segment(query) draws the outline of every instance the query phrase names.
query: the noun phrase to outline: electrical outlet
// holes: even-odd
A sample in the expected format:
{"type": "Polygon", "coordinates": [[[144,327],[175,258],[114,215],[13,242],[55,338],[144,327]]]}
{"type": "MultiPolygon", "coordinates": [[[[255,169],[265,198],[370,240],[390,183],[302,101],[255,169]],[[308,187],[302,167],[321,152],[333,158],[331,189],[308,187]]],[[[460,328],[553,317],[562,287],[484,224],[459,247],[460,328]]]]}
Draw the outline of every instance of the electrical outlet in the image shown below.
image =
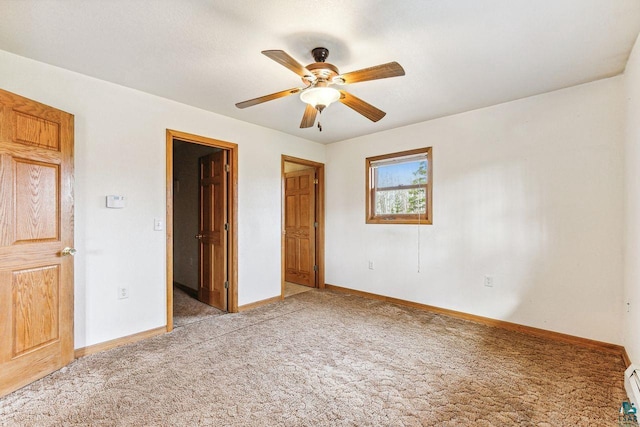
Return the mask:
{"type": "Polygon", "coordinates": [[[487,287],[493,287],[494,285],[494,280],[493,276],[489,275],[485,275],[484,280],[484,286],[487,287]]]}
{"type": "Polygon", "coordinates": [[[370,270],[374,270],[374,263],[373,261],[369,261],[368,263],[368,267],[370,270]]]}
{"type": "Polygon", "coordinates": [[[129,297],[129,295],[128,288],[124,287],[118,287],[118,299],[125,299],[129,297]]]}

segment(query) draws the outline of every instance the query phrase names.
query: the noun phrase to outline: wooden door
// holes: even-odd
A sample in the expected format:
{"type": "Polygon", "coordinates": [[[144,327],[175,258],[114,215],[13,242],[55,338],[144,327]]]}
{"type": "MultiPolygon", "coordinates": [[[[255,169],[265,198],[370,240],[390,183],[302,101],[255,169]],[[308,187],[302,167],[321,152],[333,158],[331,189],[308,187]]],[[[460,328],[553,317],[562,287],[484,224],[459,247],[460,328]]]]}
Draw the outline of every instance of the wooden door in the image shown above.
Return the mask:
{"type": "Polygon", "coordinates": [[[200,240],[199,251],[199,286],[198,299],[207,304],[226,311],[227,307],[228,271],[227,265],[228,207],[227,187],[228,183],[228,163],[226,150],[221,150],[199,159],[200,167],[199,233],[196,237],[200,240]]]}
{"type": "Polygon", "coordinates": [[[0,90],[0,395],[4,395],[52,372],[71,362],[74,356],[73,329],[73,261],[71,256],[63,256],[63,249],[73,247],[73,116],[69,114],[5,91],[0,90]]]}
{"type": "Polygon", "coordinates": [[[315,170],[311,168],[305,170],[285,173],[285,281],[292,282],[312,287],[316,285],[315,257],[315,170]]]}

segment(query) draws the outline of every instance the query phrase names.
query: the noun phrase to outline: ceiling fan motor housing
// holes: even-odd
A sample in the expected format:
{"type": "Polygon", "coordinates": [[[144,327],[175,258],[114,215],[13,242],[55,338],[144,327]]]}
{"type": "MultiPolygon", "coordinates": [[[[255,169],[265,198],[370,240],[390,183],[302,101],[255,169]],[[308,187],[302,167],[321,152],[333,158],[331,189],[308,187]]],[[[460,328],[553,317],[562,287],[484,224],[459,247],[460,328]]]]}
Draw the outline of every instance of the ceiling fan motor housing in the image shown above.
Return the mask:
{"type": "MultiPolygon", "coordinates": [[[[318,62],[310,64],[305,67],[314,75],[316,79],[320,81],[324,80],[328,81],[339,74],[338,69],[333,64],[321,62],[318,62]]],[[[307,80],[304,77],[303,80],[307,80]]]]}
{"type": "Polygon", "coordinates": [[[311,64],[307,65],[306,69],[312,73],[314,77],[310,79],[305,77],[301,78],[306,85],[312,84],[315,80],[319,83],[324,82],[330,82],[335,77],[339,75],[339,71],[337,67],[332,64],[324,62],[329,54],[328,49],[320,47],[312,50],[312,54],[316,62],[311,64]]]}

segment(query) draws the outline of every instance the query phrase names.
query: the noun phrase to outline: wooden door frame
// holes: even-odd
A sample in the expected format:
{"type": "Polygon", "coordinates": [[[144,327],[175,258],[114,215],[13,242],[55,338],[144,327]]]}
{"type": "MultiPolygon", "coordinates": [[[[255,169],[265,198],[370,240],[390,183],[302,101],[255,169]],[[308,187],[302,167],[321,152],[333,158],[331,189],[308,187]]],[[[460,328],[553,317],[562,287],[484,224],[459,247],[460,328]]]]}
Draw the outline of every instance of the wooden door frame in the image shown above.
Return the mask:
{"type": "Polygon", "coordinates": [[[282,154],[281,159],[281,299],[284,299],[285,289],[285,162],[314,167],[318,181],[316,192],[316,220],[318,223],[316,230],[316,241],[315,245],[316,255],[316,265],[318,265],[318,271],[315,286],[320,289],[325,289],[325,256],[324,252],[325,242],[325,220],[324,209],[325,203],[324,164],[308,160],[282,154]]]}
{"type": "Polygon", "coordinates": [[[166,273],[167,281],[166,285],[167,297],[167,333],[173,329],[173,195],[173,141],[177,140],[222,149],[228,151],[230,167],[228,185],[228,219],[229,227],[227,267],[229,284],[227,306],[227,311],[231,313],[238,312],[238,270],[237,266],[238,242],[237,220],[238,210],[238,145],[233,143],[173,130],[167,128],[166,133],[166,273]]]}

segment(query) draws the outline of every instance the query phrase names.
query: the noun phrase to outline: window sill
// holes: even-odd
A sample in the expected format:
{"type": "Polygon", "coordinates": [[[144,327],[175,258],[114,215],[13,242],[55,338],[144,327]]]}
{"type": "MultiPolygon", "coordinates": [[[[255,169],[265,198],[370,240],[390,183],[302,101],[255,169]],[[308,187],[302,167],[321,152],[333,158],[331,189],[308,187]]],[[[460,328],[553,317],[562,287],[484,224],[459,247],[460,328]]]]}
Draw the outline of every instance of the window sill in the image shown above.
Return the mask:
{"type": "Polygon", "coordinates": [[[366,221],[367,224],[394,224],[417,225],[432,225],[432,220],[429,218],[425,218],[423,217],[419,219],[413,216],[408,218],[406,217],[394,216],[396,217],[375,217],[367,218],[366,221]]]}

